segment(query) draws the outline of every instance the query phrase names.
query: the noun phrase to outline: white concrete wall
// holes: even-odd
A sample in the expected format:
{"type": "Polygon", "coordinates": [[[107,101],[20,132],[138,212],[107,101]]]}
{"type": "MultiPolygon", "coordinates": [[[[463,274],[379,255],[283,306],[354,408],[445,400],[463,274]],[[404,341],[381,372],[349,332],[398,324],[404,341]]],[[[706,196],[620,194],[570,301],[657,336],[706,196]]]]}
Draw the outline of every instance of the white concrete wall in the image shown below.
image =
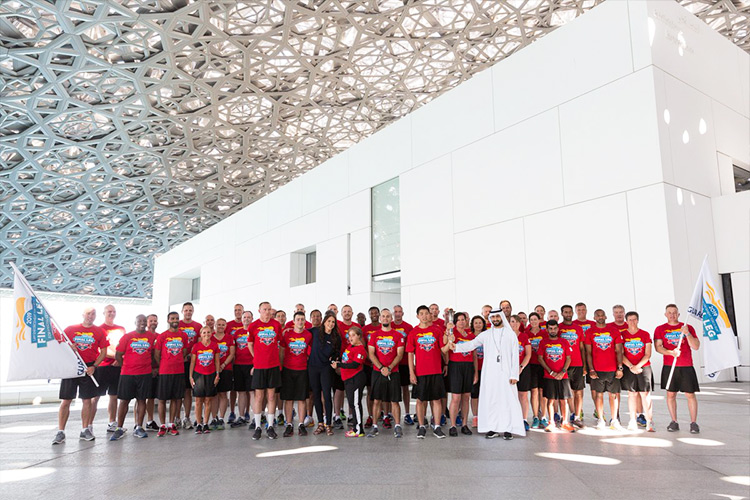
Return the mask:
{"type": "Polygon", "coordinates": [[[261,299],[287,310],[301,300],[310,308],[347,303],[364,312],[370,304],[389,305],[390,295],[371,292],[370,187],[399,175],[400,179],[402,288],[400,300],[411,320],[418,304],[435,302],[476,313],[485,302],[495,305],[503,298],[511,300],[516,310],[528,310],[539,303],[557,310],[562,303],[588,302],[590,311],[620,303],[641,313],[642,327],[648,330],[663,322],[664,304],[675,301],[685,307],[703,256],[708,254],[714,272],[732,272],[744,364],[750,363],[750,198],[721,192],[732,160],[750,165],[750,57],[674,2],[609,1],[484,72],[156,260],[154,302],[167,309],[169,279],[198,271],[203,282],[197,315],[230,315],[235,301],[254,308],[261,299]],[[318,283],[289,288],[290,252],[317,244],[318,283]]]}

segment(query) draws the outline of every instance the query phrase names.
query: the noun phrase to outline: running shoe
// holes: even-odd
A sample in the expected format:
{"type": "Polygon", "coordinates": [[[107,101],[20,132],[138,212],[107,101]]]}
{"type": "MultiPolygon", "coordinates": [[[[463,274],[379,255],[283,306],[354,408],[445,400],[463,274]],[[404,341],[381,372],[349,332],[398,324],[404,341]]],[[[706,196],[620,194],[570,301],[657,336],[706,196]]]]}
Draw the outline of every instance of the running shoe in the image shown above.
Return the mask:
{"type": "Polygon", "coordinates": [[[305,417],[304,422],[305,427],[312,427],[315,425],[312,416],[309,415],[305,417]]]}
{"type": "Polygon", "coordinates": [[[530,426],[527,420],[524,420],[524,427],[527,432],[530,430],[530,426]]]}
{"type": "Polygon", "coordinates": [[[627,429],[628,431],[633,432],[638,430],[638,423],[634,420],[631,419],[628,424],[627,429]]]}
{"type": "Polygon", "coordinates": [[[157,437],[163,437],[166,435],[167,431],[167,429],[165,425],[162,425],[159,429],[158,434],[157,432],[157,437]]]}
{"type": "Polygon", "coordinates": [[[283,427],[285,424],[285,418],[283,414],[281,413],[277,416],[276,421],[276,425],[280,427],[283,427]]]}
{"type": "Polygon", "coordinates": [[[232,422],[233,424],[237,418],[235,413],[231,411],[227,420],[227,423],[231,426],[232,422]]]}
{"type": "Polygon", "coordinates": [[[455,426],[451,426],[449,430],[449,436],[453,437],[457,437],[458,435],[458,431],[456,427],[455,426]]]}
{"type": "Polygon", "coordinates": [[[693,434],[698,434],[700,433],[700,429],[698,424],[696,423],[698,422],[691,422],[690,427],[690,433],[693,434]]]}
{"type": "Polygon", "coordinates": [[[333,422],[333,427],[337,429],[342,430],[344,429],[344,424],[341,418],[338,415],[334,417],[333,422]]]}
{"type": "Polygon", "coordinates": [[[118,427],[116,422],[110,422],[107,427],[107,433],[112,433],[116,431],[118,427]]]}
{"type": "Polygon", "coordinates": [[[546,418],[542,418],[540,422],[540,428],[544,428],[546,429],[549,425],[549,423],[546,418]]]}
{"type": "Polygon", "coordinates": [[[52,443],[53,445],[62,444],[65,440],[65,433],[62,431],[58,431],[55,436],[52,443]]]}
{"type": "Polygon", "coordinates": [[[647,423],[647,432],[656,432],[655,427],[653,421],[647,423]]]}
{"type": "Polygon", "coordinates": [[[465,435],[472,435],[473,433],[469,428],[468,426],[462,426],[461,429],[461,433],[465,435]]]}
{"type": "Polygon", "coordinates": [[[89,428],[88,427],[84,429],[83,429],[79,436],[80,440],[91,441],[95,440],[95,437],[89,428]]]}
{"type": "Polygon", "coordinates": [[[488,439],[493,439],[500,435],[499,434],[493,431],[489,431],[486,435],[485,438],[488,439]]]}
{"type": "Polygon", "coordinates": [[[256,427],[252,437],[253,440],[258,440],[260,439],[262,434],[262,430],[260,427],[256,427]]]}
{"type": "Polygon", "coordinates": [[[110,438],[110,441],[116,441],[122,438],[123,437],[125,432],[124,429],[118,427],[114,432],[110,438]]]}
{"type": "Polygon", "coordinates": [[[373,425],[373,420],[371,416],[368,416],[364,426],[366,428],[371,428],[373,425]]]}
{"type": "Polygon", "coordinates": [[[675,421],[671,421],[667,428],[667,429],[669,432],[673,432],[681,430],[680,429],[679,424],[675,421]]]}
{"type": "Polygon", "coordinates": [[[183,420],[182,425],[184,429],[188,430],[193,428],[193,425],[190,419],[186,417],[183,420]]]}
{"type": "Polygon", "coordinates": [[[607,427],[606,423],[604,419],[599,419],[595,427],[596,429],[601,430],[605,429],[607,427]]]}
{"type": "Polygon", "coordinates": [[[274,426],[268,426],[267,431],[267,435],[269,439],[277,439],[278,436],[277,435],[274,426]]]}
{"type": "Polygon", "coordinates": [[[539,428],[540,424],[540,422],[539,418],[535,416],[532,421],[531,428],[535,429],[539,428]]]}
{"type": "Polygon", "coordinates": [[[426,435],[426,429],[424,426],[420,426],[418,429],[417,435],[417,439],[424,439],[426,435]]]}
{"type": "Polygon", "coordinates": [[[298,427],[298,435],[301,436],[307,436],[308,434],[308,432],[306,428],[303,424],[300,424],[298,427]]]}
{"type": "Polygon", "coordinates": [[[446,414],[443,414],[440,419],[440,426],[443,426],[447,424],[447,418],[446,414]]]}
{"type": "Polygon", "coordinates": [[[220,418],[217,422],[217,430],[225,430],[225,424],[224,420],[220,418]]]}
{"type": "Polygon", "coordinates": [[[285,437],[290,437],[294,435],[294,429],[292,425],[293,424],[287,424],[284,432],[282,436],[285,437]]]}
{"type": "Polygon", "coordinates": [[[472,427],[477,428],[478,426],[478,417],[476,416],[474,416],[472,420],[472,427]]]}
{"type": "Polygon", "coordinates": [[[377,426],[373,426],[371,430],[367,435],[368,438],[373,438],[379,435],[379,431],[377,426]]]}
{"type": "Polygon", "coordinates": [[[176,424],[174,424],[170,427],[169,431],[170,435],[175,436],[179,435],[179,432],[176,426],[176,424]]]}
{"type": "Polygon", "coordinates": [[[394,429],[394,437],[397,438],[401,438],[403,434],[402,433],[402,429],[400,425],[396,425],[394,429]]]}
{"type": "Polygon", "coordinates": [[[383,427],[387,429],[393,428],[392,427],[392,418],[390,415],[386,415],[383,420],[383,427]]]}
{"type": "Polygon", "coordinates": [[[156,422],[152,420],[153,421],[148,422],[145,427],[145,430],[148,431],[154,432],[159,431],[160,427],[159,426],[156,422]]]}
{"type": "Polygon", "coordinates": [[[562,421],[560,414],[556,413],[554,413],[554,422],[559,425],[562,421]]]}
{"type": "Polygon", "coordinates": [[[506,440],[512,440],[513,438],[513,437],[512,433],[506,431],[506,432],[503,433],[503,439],[506,440]]]}
{"type": "Polygon", "coordinates": [[[202,425],[198,424],[200,425],[195,426],[195,434],[203,434],[203,425],[202,425]]]}
{"type": "Polygon", "coordinates": [[[647,427],[647,421],[644,414],[639,414],[636,420],[637,421],[637,425],[641,427],[647,427]]]}
{"type": "Polygon", "coordinates": [[[404,423],[407,425],[414,425],[414,420],[413,420],[411,415],[407,413],[404,418],[404,423]]]}
{"type": "Polygon", "coordinates": [[[207,424],[203,424],[203,434],[207,434],[211,432],[211,430],[207,424]]]}
{"type": "Polygon", "coordinates": [[[135,430],[133,435],[137,438],[147,438],[148,436],[147,432],[141,426],[137,426],[135,430]]]}
{"type": "Polygon", "coordinates": [[[622,426],[618,419],[615,418],[610,420],[610,429],[618,431],[623,431],[625,430],[622,426]]]}
{"type": "Polygon", "coordinates": [[[561,429],[568,432],[574,433],[576,430],[574,426],[568,422],[565,423],[561,425],[561,429]]]}
{"type": "Polygon", "coordinates": [[[433,434],[436,438],[440,439],[444,439],[446,436],[443,432],[441,427],[439,426],[438,426],[433,429],[433,434]]]}
{"type": "Polygon", "coordinates": [[[363,433],[359,433],[354,430],[350,430],[345,433],[345,437],[350,438],[364,437],[366,435],[363,433]]]}

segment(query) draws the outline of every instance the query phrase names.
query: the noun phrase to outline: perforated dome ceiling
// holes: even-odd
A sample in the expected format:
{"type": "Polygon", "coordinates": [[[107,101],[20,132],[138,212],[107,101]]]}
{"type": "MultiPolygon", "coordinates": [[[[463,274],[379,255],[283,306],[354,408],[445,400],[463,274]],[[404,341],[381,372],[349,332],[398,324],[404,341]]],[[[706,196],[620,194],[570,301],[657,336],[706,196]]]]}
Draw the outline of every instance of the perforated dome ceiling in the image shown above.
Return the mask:
{"type": "MultiPolygon", "coordinates": [[[[270,192],[487,67],[596,5],[602,0],[369,0],[365,1],[279,0],[234,1],[140,0],[79,1],[7,0],[0,3],[0,226],[0,288],[12,285],[8,261],[15,261],[38,290],[138,297],[151,295],[153,258],[270,192]]],[[[747,51],[750,46],[747,30],[749,3],[740,1],[687,0],[680,2],[747,51]]]]}

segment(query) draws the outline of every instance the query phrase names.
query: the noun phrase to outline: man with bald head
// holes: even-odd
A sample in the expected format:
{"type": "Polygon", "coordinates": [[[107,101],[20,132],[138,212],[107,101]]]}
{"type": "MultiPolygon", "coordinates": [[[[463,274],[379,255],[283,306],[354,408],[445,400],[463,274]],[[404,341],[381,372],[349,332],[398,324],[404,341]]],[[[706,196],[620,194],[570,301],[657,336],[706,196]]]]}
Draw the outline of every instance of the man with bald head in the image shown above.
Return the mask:
{"type": "MultiPolygon", "coordinates": [[[[116,308],[112,305],[107,305],[104,309],[104,322],[100,327],[104,332],[109,344],[103,361],[99,370],[97,370],[97,379],[99,383],[99,396],[109,395],[108,410],[108,417],[109,425],[107,431],[114,432],[116,425],[117,401],[117,392],[121,368],[115,358],[115,350],[121,337],[125,334],[125,328],[114,323],[116,316],[116,308]]],[[[99,398],[97,396],[93,410],[92,421],[95,417],[99,398]]]]}
{"type": "Polygon", "coordinates": [[[106,355],[106,349],[109,343],[103,330],[94,324],[96,317],[96,310],[92,307],[87,307],[83,313],[83,320],[81,324],[70,326],[63,331],[70,341],[72,350],[76,351],[86,365],[86,375],[61,381],[59,396],[61,402],[58,414],[59,428],[52,445],[60,444],[65,441],[65,429],[70,412],[71,401],[79,397],[82,401],[81,417],[82,423],[82,430],[80,434],[80,439],[90,441],[95,439],[92,430],[94,400],[98,396],[98,391],[91,377],[106,355]]]}

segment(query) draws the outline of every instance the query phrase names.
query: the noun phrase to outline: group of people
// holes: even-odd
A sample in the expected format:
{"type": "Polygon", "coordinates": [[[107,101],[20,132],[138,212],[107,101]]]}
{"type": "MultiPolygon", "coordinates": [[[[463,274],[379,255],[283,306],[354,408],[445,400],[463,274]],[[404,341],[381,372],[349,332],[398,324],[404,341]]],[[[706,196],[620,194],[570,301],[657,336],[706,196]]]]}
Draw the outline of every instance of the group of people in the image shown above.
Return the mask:
{"type": "Polygon", "coordinates": [[[137,315],[133,332],[115,324],[116,312],[112,305],[104,307],[104,323],[96,327],[96,309],[85,308],[82,323],[66,328],[58,340],[67,342],[87,366],[85,376],[62,380],[60,390],[59,428],[52,444],[64,443],[71,402],[81,397],[82,440],[94,440],[93,425],[100,397],[109,397],[108,410],[110,441],[123,438],[130,401],[136,399],[134,437],[145,438],[153,430],[159,437],[194,428],[196,434],[247,426],[254,439],[277,438],[276,426],[287,437],[311,433],[331,435],[348,427],[346,437],[378,437],[380,424],[397,438],[403,437],[402,425],[417,425],[417,438],[424,439],[429,428],[437,439],[447,437],[441,427],[448,425],[448,436],[472,435],[474,427],[488,438],[524,435],[531,427],[550,432],[571,432],[584,427],[583,403],[585,385],[590,385],[596,427],[620,430],[620,393],[628,391],[629,430],[655,431],[650,393],[654,383],[650,363],[654,349],[664,357],[661,385],[667,392],[667,405],[671,420],[667,431],[678,431],[676,393],[686,393],[690,417],[690,432],[698,433],[696,392],[700,391],[691,353],[701,344],[693,328],[679,321],[679,309],[672,303],[665,307],[666,323],[655,328],[653,336],[639,327],[639,314],[616,304],[612,310],[614,320],[608,324],[605,310],[597,309],[589,321],[585,304],[563,305],[559,312],[538,305],[533,312],[513,314],[511,303],[504,299],[496,310],[486,304],[477,316],[425,304],[417,308],[415,326],[404,321],[404,308],[369,308],[369,324],[360,312],[355,323],[353,308],[331,304],[324,313],[315,309],[307,319],[304,304],[297,304],[291,318],[265,301],[259,304],[257,317],[236,303],[232,321],[207,315],[203,324],[194,321],[194,304],[184,303],[180,313],[167,314],[167,329],[159,334],[157,315],[137,315]],[[605,420],[604,393],[608,393],[610,420],[605,420]],[[416,414],[411,414],[411,398],[416,400],[416,414]],[[154,414],[158,402],[158,425],[154,414]]]}

